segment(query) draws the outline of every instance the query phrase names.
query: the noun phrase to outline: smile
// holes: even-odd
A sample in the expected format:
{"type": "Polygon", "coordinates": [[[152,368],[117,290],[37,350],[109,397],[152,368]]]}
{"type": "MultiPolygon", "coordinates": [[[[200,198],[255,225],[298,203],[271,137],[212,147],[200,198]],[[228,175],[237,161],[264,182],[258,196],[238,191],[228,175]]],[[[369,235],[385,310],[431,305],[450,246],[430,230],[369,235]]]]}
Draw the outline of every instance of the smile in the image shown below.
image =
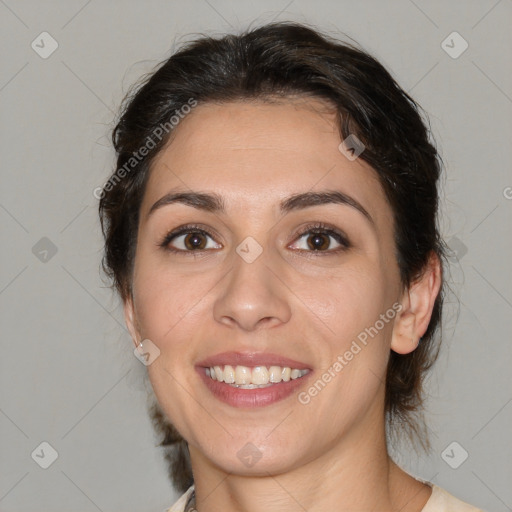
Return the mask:
{"type": "Polygon", "coordinates": [[[280,383],[298,379],[309,373],[308,369],[299,369],[274,365],[268,367],[264,366],[259,366],[251,367],[239,365],[234,367],[231,365],[218,365],[205,368],[205,373],[210,379],[229,384],[230,386],[242,389],[255,389],[267,387],[280,383]]]}

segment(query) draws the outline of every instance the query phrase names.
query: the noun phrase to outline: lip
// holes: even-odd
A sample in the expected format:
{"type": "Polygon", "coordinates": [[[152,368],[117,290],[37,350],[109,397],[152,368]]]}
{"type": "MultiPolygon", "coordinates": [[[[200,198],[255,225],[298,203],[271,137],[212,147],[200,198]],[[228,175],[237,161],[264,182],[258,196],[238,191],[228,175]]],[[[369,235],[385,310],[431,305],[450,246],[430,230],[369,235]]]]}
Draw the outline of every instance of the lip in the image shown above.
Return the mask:
{"type": "Polygon", "coordinates": [[[305,375],[299,378],[274,384],[268,387],[255,389],[245,389],[237,388],[223,382],[217,381],[206,375],[205,367],[200,366],[196,366],[196,370],[204,383],[211,393],[220,401],[236,408],[256,408],[270,405],[285,399],[289,397],[300,388],[306,385],[314,371],[310,371],[305,375]]]}
{"type": "Polygon", "coordinates": [[[270,366],[274,365],[284,367],[288,367],[301,370],[307,369],[311,372],[311,368],[305,363],[277,354],[262,352],[242,352],[230,351],[217,354],[209,357],[196,364],[196,367],[200,367],[205,368],[209,367],[227,365],[236,366],[238,365],[250,367],[261,366],[270,366]]]}

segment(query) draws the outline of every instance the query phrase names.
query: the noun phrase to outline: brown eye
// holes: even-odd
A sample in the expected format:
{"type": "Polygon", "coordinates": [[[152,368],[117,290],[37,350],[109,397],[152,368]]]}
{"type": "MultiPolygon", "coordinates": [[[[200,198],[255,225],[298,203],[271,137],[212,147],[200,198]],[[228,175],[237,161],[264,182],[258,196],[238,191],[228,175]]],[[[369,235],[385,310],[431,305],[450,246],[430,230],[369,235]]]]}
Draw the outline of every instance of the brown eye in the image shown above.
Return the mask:
{"type": "Polygon", "coordinates": [[[330,242],[329,238],[326,234],[318,233],[312,233],[307,238],[307,244],[310,249],[315,250],[325,250],[329,248],[330,242]]]}
{"type": "Polygon", "coordinates": [[[219,244],[211,243],[214,242],[212,235],[203,229],[195,228],[192,226],[185,226],[168,234],[160,244],[161,247],[171,252],[180,253],[186,253],[203,251],[223,247],[219,244]]]}
{"type": "Polygon", "coordinates": [[[340,252],[349,248],[350,244],[344,234],[336,230],[318,223],[313,226],[306,227],[298,236],[291,248],[310,252],[327,253],[327,254],[340,252]]]}
{"type": "Polygon", "coordinates": [[[203,234],[198,232],[193,232],[195,233],[190,233],[186,235],[183,241],[186,248],[190,250],[199,249],[204,249],[206,246],[206,238],[203,234]]]}

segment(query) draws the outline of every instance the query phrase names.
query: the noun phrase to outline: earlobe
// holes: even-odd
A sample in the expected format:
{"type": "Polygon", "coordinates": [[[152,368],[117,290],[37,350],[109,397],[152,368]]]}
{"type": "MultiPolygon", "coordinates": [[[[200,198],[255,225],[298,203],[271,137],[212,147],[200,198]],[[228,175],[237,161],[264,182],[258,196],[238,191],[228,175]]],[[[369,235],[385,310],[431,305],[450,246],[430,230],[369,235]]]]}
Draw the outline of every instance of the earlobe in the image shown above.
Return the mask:
{"type": "Polygon", "coordinates": [[[136,348],[139,344],[140,336],[139,330],[137,324],[133,301],[133,297],[131,295],[124,300],[124,306],[123,304],[125,321],[126,325],[136,348]]]}
{"type": "Polygon", "coordinates": [[[402,304],[403,308],[397,316],[394,324],[391,345],[391,349],[397,353],[402,354],[406,354],[411,352],[417,348],[420,338],[424,335],[427,330],[435,303],[437,297],[441,288],[442,276],[442,272],[440,259],[437,254],[432,253],[423,273],[404,293],[402,299],[402,304]]]}
{"type": "Polygon", "coordinates": [[[397,353],[402,354],[406,354],[411,352],[417,348],[419,336],[416,336],[416,315],[411,311],[409,295],[408,295],[402,303],[403,308],[395,320],[392,336],[391,349],[397,353]]]}

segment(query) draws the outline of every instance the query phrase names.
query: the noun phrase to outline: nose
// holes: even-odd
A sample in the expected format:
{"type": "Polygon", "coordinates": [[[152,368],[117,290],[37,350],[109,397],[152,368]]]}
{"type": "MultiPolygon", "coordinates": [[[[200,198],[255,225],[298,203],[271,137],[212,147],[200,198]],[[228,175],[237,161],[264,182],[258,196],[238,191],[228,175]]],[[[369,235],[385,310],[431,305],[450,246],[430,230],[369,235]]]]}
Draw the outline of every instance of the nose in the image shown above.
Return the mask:
{"type": "Polygon", "coordinates": [[[271,328],[288,322],[291,315],[291,310],[286,293],[288,289],[279,277],[279,270],[276,265],[270,266],[270,262],[265,251],[253,262],[249,263],[236,253],[233,256],[233,268],[222,282],[224,286],[214,304],[214,316],[215,320],[230,327],[235,327],[247,331],[253,331],[265,326],[271,328]]]}

